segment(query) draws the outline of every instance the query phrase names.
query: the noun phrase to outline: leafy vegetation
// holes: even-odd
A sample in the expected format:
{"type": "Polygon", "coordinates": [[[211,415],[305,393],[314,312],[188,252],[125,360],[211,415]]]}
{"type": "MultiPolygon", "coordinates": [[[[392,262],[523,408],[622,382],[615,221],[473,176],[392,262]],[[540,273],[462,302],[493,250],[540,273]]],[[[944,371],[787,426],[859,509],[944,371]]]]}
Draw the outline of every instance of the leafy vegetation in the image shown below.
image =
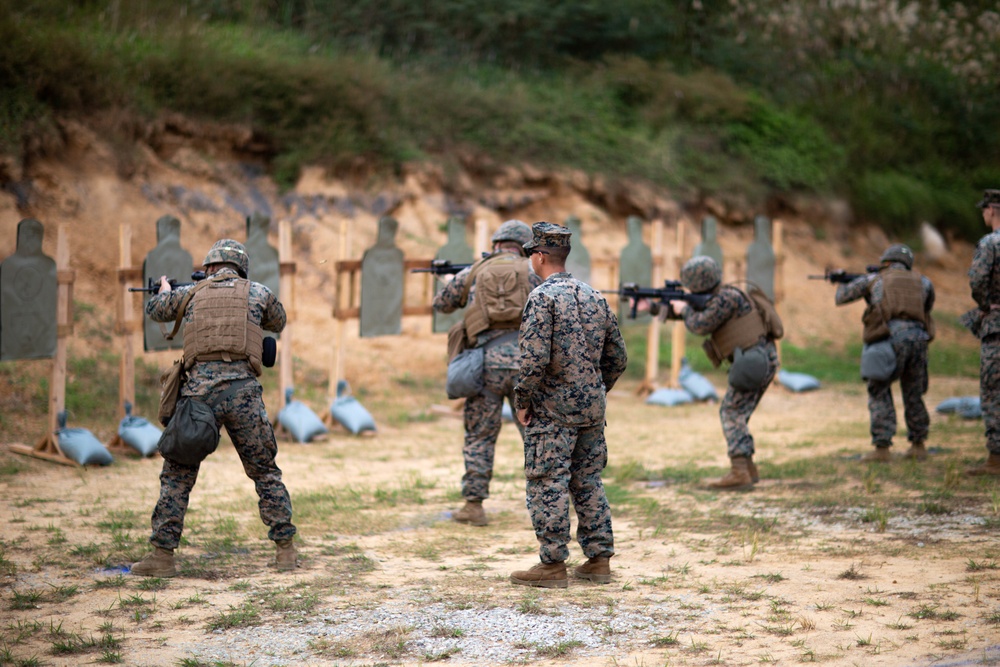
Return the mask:
{"type": "Polygon", "coordinates": [[[663,3],[652,0],[523,2],[491,6],[457,0],[363,3],[334,0],[167,1],[43,0],[0,7],[0,151],[27,160],[58,142],[57,117],[67,113],[132,122],[105,122],[104,132],[130,140],[146,135],[148,121],[170,111],[252,128],[252,144],[280,182],[291,185],[306,162],[355,171],[359,165],[388,171],[414,160],[456,161],[470,149],[500,164],[527,161],[544,166],[573,168],[761,205],[775,195],[799,192],[847,197],[861,215],[905,237],[923,219],[973,239],[981,232],[973,205],[978,190],[1000,183],[1000,170],[992,159],[1000,146],[994,120],[1000,92],[988,74],[1000,51],[1000,20],[992,3],[897,2],[788,3],[777,0],[663,3]]]}

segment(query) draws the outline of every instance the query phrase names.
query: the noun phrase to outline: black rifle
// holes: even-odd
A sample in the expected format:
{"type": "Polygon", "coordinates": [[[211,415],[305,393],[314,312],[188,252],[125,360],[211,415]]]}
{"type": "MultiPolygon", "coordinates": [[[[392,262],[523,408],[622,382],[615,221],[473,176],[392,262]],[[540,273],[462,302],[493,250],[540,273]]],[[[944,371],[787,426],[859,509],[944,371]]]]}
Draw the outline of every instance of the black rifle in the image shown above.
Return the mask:
{"type": "Polygon", "coordinates": [[[831,283],[848,283],[856,279],[865,275],[879,272],[881,268],[879,265],[868,265],[866,268],[866,273],[849,273],[842,269],[826,269],[823,275],[809,275],[807,279],[818,280],[825,280],[831,283]]]}
{"type": "Polygon", "coordinates": [[[640,300],[646,299],[650,301],[650,314],[655,316],[659,313],[661,305],[667,307],[668,319],[678,319],[682,317],[674,314],[669,302],[673,300],[681,300],[686,302],[697,311],[703,310],[712,294],[696,294],[685,291],[680,281],[666,280],[663,288],[642,287],[635,283],[623,283],[618,290],[609,290],[617,293],[621,299],[630,299],[630,308],[629,319],[635,319],[637,315],[638,304],[640,300]]]}
{"type": "MultiPolygon", "coordinates": [[[[160,280],[149,277],[146,287],[129,287],[128,292],[137,292],[157,294],[160,289],[160,280]]],[[[204,271],[195,271],[190,275],[194,282],[186,283],[180,283],[175,279],[168,279],[169,285],[173,288],[181,287],[196,284],[194,283],[205,279],[206,275],[204,271]]]]}
{"type": "MultiPolygon", "coordinates": [[[[429,268],[418,268],[410,270],[413,273],[431,273],[435,275],[454,275],[474,264],[453,264],[450,260],[444,259],[433,259],[429,268]]],[[[490,257],[491,253],[483,252],[481,257],[484,259],[490,257]]]]}

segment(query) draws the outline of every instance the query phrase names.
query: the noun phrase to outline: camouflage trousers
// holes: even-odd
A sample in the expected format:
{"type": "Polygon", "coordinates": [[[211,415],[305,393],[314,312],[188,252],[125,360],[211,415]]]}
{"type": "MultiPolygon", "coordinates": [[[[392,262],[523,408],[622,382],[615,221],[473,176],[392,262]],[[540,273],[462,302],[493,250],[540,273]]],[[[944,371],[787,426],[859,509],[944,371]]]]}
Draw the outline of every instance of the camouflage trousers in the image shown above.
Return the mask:
{"type": "MultiPolygon", "coordinates": [[[[262,521],[269,527],[268,538],[274,541],[289,539],[296,534],[296,527],[291,523],[292,509],[290,497],[281,479],[281,472],[275,462],[277,444],[263,404],[261,386],[254,380],[236,391],[234,395],[215,406],[214,411],[217,423],[225,427],[241,460],[247,476],[254,481],[259,500],[259,511],[262,521]]],[[[190,494],[196,482],[199,466],[187,466],[164,459],[160,480],[160,495],[152,515],[152,533],[150,541],[156,548],[175,549],[179,545],[190,494]]],[[[215,388],[213,394],[205,397],[209,400],[226,389],[228,385],[215,388]]]]}
{"type": "Polygon", "coordinates": [[[738,390],[730,384],[720,406],[720,419],[727,446],[727,453],[730,458],[742,456],[752,457],[756,451],[753,437],[749,430],[748,423],[753,413],[777,372],[778,364],[776,345],[772,342],[761,343],[768,360],[768,372],[760,388],[752,391],[738,390]]]}
{"type": "Polygon", "coordinates": [[[607,451],[603,424],[585,428],[564,426],[534,415],[525,430],[526,503],[540,547],[540,558],[543,563],[565,562],[569,554],[567,546],[571,538],[570,516],[569,512],[571,499],[578,518],[577,539],[586,557],[611,557],[614,553],[611,513],[600,474],[607,464],[607,451]]]}
{"type": "Polygon", "coordinates": [[[488,369],[484,370],[484,391],[479,395],[466,399],[464,410],[465,437],[463,451],[465,470],[462,480],[462,495],[467,500],[482,500],[488,498],[493,469],[496,442],[501,429],[503,401],[506,396],[511,406],[515,424],[523,436],[523,428],[517,420],[513,392],[518,376],[518,371],[511,369],[488,369]]]}
{"type": "Polygon", "coordinates": [[[908,440],[912,443],[925,442],[929,432],[929,417],[923,398],[928,388],[928,343],[924,341],[893,341],[893,346],[896,356],[896,370],[889,381],[868,380],[867,384],[872,444],[878,447],[889,447],[897,429],[897,420],[891,386],[894,381],[899,381],[903,399],[905,420],[908,440]]]}
{"type": "Polygon", "coordinates": [[[1000,455],[1000,334],[987,336],[981,343],[980,392],[982,414],[985,427],[986,446],[990,454],[1000,455]]]}

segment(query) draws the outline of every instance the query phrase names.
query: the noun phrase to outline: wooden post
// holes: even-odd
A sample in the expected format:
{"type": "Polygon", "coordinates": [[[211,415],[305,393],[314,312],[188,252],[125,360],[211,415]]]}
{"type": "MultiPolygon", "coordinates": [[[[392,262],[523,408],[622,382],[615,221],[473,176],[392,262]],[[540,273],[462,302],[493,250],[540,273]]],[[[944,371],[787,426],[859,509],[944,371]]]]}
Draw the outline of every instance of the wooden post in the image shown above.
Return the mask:
{"type": "Polygon", "coordinates": [[[75,276],[69,265],[68,237],[64,225],[58,225],[56,262],[58,287],[56,316],[57,320],[57,339],[49,390],[48,432],[32,447],[22,444],[13,444],[9,446],[10,451],[77,467],[79,464],[65,456],[59,447],[56,431],[58,427],[58,414],[65,410],[65,391],[67,360],[67,339],[72,333],[72,289],[75,276]]]}
{"type": "MultiPolygon", "coordinates": [[[[130,225],[121,224],[119,228],[119,249],[120,261],[118,271],[119,288],[120,292],[116,300],[117,312],[115,331],[121,353],[119,367],[119,401],[116,413],[119,422],[126,416],[125,403],[135,406],[135,370],[134,333],[141,325],[141,320],[135,321],[133,294],[128,291],[129,283],[141,281],[141,270],[131,266],[131,248],[132,234],[130,225]]],[[[121,453],[137,453],[134,449],[128,446],[117,432],[107,446],[110,451],[121,453]]]]}
{"type": "Polygon", "coordinates": [[[489,238],[488,222],[482,218],[475,221],[475,237],[474,258],[480,258],[483,252],[488,252],[492,250],[489,238]]]}
{"type": "Polygon", "coordinates": [[[296,271],[296,265],[292,258],[291,224],[287,219],[279,222],[279,270],[280,290],[283,304],[286,310],[287,320],[286,326],[281,333],[279,380],[280,394],[280,403],[283,408],[287,390],[294,388],[293,371],[293,324],[296,317],[295,288],[294,275],[296,271]]]}
{"type": "MultiPolygon", "coordinates": [[[[779,220],[774,220],[772,226],[773,244],[773,248],[775,255],[775,267],[774,286],[775,308],[781,318],[784,293],[784,268],[785,256],[783,250],[783,223],[779,220]]],[[[782,355],[782,343],[780,339],[775,341],[776,345],[778,360],[780,366],[782,355]]]]}
{"type": "MultiPolygon", "coordinates": [[[[328,389],[328,397],[331,402],[336,396],[338,382],[343,374],[343,354],[345,343],[345,328],[344,321],[338,317],[338,313],[343,304],[343,298],[344,292],[341,275],[337,270],[335,260],[334,265],[334,348],[332,356],[328,389]]],[[[339,235],[338,254],[337,261],[343,261],[347,259],[350,248],[349,230],[348,226],[349,222],[346,218],[341,220],[339,235]]],[[[326,410],[324,420],[328,417],[330,410],[326,410]]],[[[348,287],[353,290],[353,281],[348,287]]]]}
{"type": "MultiPolygon", "coordinates": [[[[644,380],[637,391],[641,395],[647,395],[655,391],[659,369],[659,352],[661,321],[658,316],[651,316],[648,327],[646,365],[644,380]]],[[[662,219],[657,219],[652,222],[651,234],[652,266],[651,280],[653,287],[659,287],[663,280],[663,264],[664,260],[663,245],[663,231],[664,225],[662,219]]]]}
{"type": "MultiPolygon", "coordinates": [[[[671,349],[671,365],[670,386],[674,388],[679,387],[679,377],[682,360],[685,356],[686,334],[686,327],[683,321],[678,320],[673,322],[671,349]]],[[[681,269],[685,261],[685,225],[683,219],[678,219],[675,254],[676,274],[679,278],[681,269]]]]}

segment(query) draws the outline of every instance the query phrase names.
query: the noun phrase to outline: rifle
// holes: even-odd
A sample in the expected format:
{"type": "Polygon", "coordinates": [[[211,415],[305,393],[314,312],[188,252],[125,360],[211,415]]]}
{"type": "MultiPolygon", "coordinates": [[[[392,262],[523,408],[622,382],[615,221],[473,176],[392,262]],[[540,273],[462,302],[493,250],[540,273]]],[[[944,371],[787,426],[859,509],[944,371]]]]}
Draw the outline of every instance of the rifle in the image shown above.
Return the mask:
{"type": "Polygon", "coordinates": [[[879,272],[881,268],[879,265],[868,265],[866,268],[866,273],[849,273],[842,269],[826,269],[823,275],[809,275],[808,279],[814,280],[816,279],[825,280],[831,283],[848,283],[856,279],[865,275],[879,272]]]}
{"type": "MultiPolygon", "coordinates": [[[[435,259],[430,261],[430,267],[412,269],[410,273],[431,273],[435,275],[454,275],[474,264],[453,264],[450,260],[444,259],[435,259]]],[[[491,254],[483,251],[482,258],[488,258],[491,254]]]]}
{"type": "Polygon", "coordinates": [[[684,290],[680,281],[666,280],[663,288],[642,287],[635,283],[623,283],[618,290],[605,290],[609,292],[616,292],[620,298],[630,300],[630,309],[629,318],[634,320],[637,316],[637,310],[639,301],[647,298],[650,302],[650,314],[654,316],[658,314],[662,305],[667,307],[668,319],[680,319],[679,315],[674,314],[668,303],[672,300],[682,300],[686,302],[697,311],[703,310],[707,302],[711,298],[712,294],[694,294],[684,290]]]}
{"type": "MultiPolygon", "coordinates": [[[[149,277],[146,287],[129,287],[128,292],[137,292],[157,294],[160,288],[159,280],[149,277]]],[[[175,279],[168,279],[169,285],[174,288],[192,285],[199,281],[203,280],[207,277],[204,271],[195,271],[190,275],[194,282],[186,283],[180,283],[175,279]]]]}

